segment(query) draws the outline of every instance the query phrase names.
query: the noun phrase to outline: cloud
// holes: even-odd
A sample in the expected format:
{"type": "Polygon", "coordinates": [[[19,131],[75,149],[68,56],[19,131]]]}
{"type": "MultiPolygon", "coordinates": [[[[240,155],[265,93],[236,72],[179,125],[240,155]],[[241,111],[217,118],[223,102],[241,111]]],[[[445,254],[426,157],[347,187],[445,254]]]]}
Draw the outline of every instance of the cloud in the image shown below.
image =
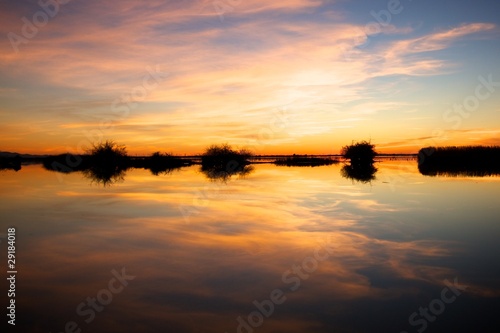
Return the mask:
{"type": "Polygon", "coordinates": [[[492,30],[496,28],[495,24],[487,23],[472,23],[470,24],[465,24],[455,28],[435,33],[403,43],[407,46],[405,49],[407,53],[425,52],[441,50],[446,48],[458,39],[466,36],[492,30]]]}
{"type": "MultiPolygon", "coordinates": [[[[140,133],[141,126],[137,126],[137,117],[153,122],[175,126],[180,130],[167,134],[159,130],[157,135],[171,135],[173,141],[178,132],[184,138],[189,136],[189,129],[180,129],[181,125],[191,127],[191,135],[208,134],[211,130],[228,129],[223,131],[230,138],[244,140],[251,136],[251,131],[268,126],[273,111],[285,105],[295,110],[295,118],[288,128],[293,140],[326,133],[340,126],[346,129],[366,119],[364,115],[409,107],[400,102],[388,102],[379,98],[389,91],[393,92],[401,78],[397,77],[390,83],[373,82],[374,78],[396,75],[407,76],[437,75],[451,71],[453,63],[446,59],[432,56],[425,52],[445,49],[461,38],[493,31],[496,25],[483,23],[468,24],[418,37],[408,37],[413,31],[407,28],[391,27],[384,31],[390,38],[371,49],[361,50],[352,42],[363,34],[362,28],[337,15],[317,13],[319,20],[297,19],[298,15],[323,5],[323,1],[297,0],[283,2],[251,1],[232,2],[234,18],[221,23],[211,1],[154,1],[143,4],[128,0],[112,4],[70,2],[31,39],[15,54],[6,38],[1,40],[0,73],[10,84],[0,90],[14,101],[27,99],[31,103],[22,109],[33,114],[35,109],[47,112],[27,118],[35,119],[56,114],[51,120],[60,131],[55,133],[60,139],[85,123],[93,130],[97,118],[113,115],[113,103],[142,85],[149,68],[159,67],[167,76],[121,120],[113,135],[133,134],[131,125],[140,133]],[[230,124],[240,131],[230,131],[225,124],[230,124]],[[349,125],[338,123],[351,117],[349,125]],[[351,59],[346,59],[346,52],[353,52],[351,59]],[[208,119],[218,124],[206,126],[208,119]]],[[[29,17],[37,10],[37,6],[0,13],[3,23],[1,32],[20,31],[22,15],[29,17]]],[[[284,138],[276,135],[276,143],[284,138]]]]}
{"type": "Polygon", "coordinates": [[[317,7],[323,4],[323,1],[319,0],[291,0],[284,2],[270,2],[265,0],[243,1],[245,0],[227,1],[219,1],[204,1],[208,3],[208,7],[213,6],[212,10],[218,14],[228,13],[240,15],[245,15],[273,11],[283,11],[287,12],[300,10],[317,7]]]}
{"type": "Polygon", "coordinates": [[[452,64],[442,59],[433,59],[428,55],[419,55],[422,53],[443,50],[449,47],[460,39],[466,36],[481,33],[492,31],[497,28],[495,24],[487,23],[472,23],[462,25],[458,27],[431,33],[420,37],[400,40],[391,43],[389,47],[380,52],[383,60],[384,75],[395,74],[418,75],[434,75],[448,71],[452,64]]]}

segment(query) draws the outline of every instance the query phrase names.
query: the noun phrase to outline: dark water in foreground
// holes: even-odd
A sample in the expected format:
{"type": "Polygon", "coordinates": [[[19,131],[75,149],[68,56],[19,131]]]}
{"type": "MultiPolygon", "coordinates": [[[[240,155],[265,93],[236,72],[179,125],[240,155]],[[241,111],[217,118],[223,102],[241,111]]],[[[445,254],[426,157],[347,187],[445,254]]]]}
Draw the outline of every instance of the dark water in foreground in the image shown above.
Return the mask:
{"type": "MultiPolygon", "coordinates": [[[[7,228],[16,227],[16,332],[138,332],[395,332],[498,332],[500,303],[500,178],[428,177],[419,175],[415,161],[377,163],[377,179],[365,185],[340,177],[340,165],[312,168],[290,168],[256,164],[254,171],[243,178],[234,177],[225,183],[210,181],[195,166],[155,177],[145,170],[128,170],[123,182],[104,188],[91,183],[79,173],[64,175],[43,170],[40,166],[25,166],[18,172],[0,171],[0,228],[1,268],[7,276],[7,228]]],[[[3,278],[0,286],[5,314],[7,283],[3,278]]]]}

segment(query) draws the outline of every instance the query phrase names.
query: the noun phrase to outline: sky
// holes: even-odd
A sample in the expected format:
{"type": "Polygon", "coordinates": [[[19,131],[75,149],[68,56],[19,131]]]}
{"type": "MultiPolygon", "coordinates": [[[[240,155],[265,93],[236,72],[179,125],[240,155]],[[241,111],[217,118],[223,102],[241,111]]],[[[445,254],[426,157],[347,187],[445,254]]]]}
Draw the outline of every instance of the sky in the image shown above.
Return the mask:
{"type": "Polygon", "coordinates": [[[158,151],[180,154],[198,154],[211,144],[228,143],[237,148],[248,148],[259,154],[338,154],[342,146],[361,140],[371,140],[380,153],[413,153],[426,146],[443,145],[500,144],[500,1],[418,0],[291,0],[285,1],[251,0],[110,1],[82,0],[1,1],[0,13],[0,151],[38,154],[81,153],[93,143],[110,139],[126,146],[129,154],[147,154],[158,151]]]}

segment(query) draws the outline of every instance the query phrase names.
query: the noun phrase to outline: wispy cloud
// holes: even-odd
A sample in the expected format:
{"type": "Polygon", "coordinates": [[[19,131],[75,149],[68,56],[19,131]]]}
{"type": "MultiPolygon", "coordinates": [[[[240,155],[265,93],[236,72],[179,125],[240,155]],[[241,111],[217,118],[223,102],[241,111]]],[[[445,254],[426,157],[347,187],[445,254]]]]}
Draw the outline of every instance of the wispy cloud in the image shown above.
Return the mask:
{"type": "MultiPolygon", "coordinates": [[[[71,131],[87,126],[90,130],[96,123],[85,116],[98,117],[110,114],[112,102],[141,82],[148,66],[158,66],[169,75],[127,118],[120,121],[113,134],[118,137],[131,134],[134,126],[139,137],[143,127],[137,119],[179,127],[169,134],[159,130],[157,137],[170,134],[169,143],[181,132],[182,137],[208,135],[207,119],[212,119],[211,131],[224,127],[228,139],[240,136],[241,142],[250,137],[249,132],[267,125],[271,111],[284,105],[292,105],[297,116],[289,123],[288,133],[295,139],[327,133],[333,129],[348,129],[385,110],[416,109],[411,103],[387,100],[387,92],[394,93],[403,77],[440,75],[452,71],[454,63],[444,58],[430,56],[430,52],[446,49],[462,38],[475,37],[481,38],[497,29],[492,23],[473,23],[436,31],[415,37],[416,32],[406,27],[386,26],[383,33],[392,36],[369,50],[356,49],[351,40],[358,38],[362,27],[330,12],[316,13],[314,21],[296,16],[324,5],[324,1],[300,0],[272,3],[264,1],[241,2],[231,13],[235,18],[221,25],[209,1],[166,2],[157,0],[143,4],[129,0],[105,5],[94,1],[70,3],[17,53],[12,52],[7,38],[0,40],[1,76],[10,84],[0,88],[0,94],[16,100],[27,99],[33,102],[21,108],[29,113],[35,113],[42,107],[65,115],[52,121],[58,129],[55,136],[60,142],[71,131]],[[347,62],[344,53],[346,45],[355,51],[355,56],[347,62]],[[395,76],[393,80],[382,84],[372,79],[395,76]],[[71,101],[62,101],[70,96],[71,101]],[[180,125],[189,126],[181,130],[180,125]]],[[[1,33],[20,30],[22,16],[31,11],[18,9],[0,13],[2,23],[1,33]]],[[[18,115],[19,121],[30,121],[30,117],[18,115]]]]}

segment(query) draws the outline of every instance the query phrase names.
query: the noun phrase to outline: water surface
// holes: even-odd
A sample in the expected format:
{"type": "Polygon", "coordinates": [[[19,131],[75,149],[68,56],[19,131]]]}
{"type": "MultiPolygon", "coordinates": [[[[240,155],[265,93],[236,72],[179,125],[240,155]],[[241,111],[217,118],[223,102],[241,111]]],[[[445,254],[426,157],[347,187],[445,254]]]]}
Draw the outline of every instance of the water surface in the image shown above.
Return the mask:
{"type": "MultiPolygon", "coordinates": [[[[122,182],[104,188],[77,173],[63,174],[46,171],[39,165],[25,166],[19,171],[0,171],[0,232],[4,238],[8,227],[17,227],[17,332],[63,332],[68,322],[73,322],[84,332],[421,332],[497,332],[499,321],[496,314],[500,308],[500,224],[499,217],[500,177],[429,177],[418,174],[416,161],[385,161],[377,164],[376,179],[369,183],[362,183],[340,177],[341,165],[310,168],[292,168],[258,164],[250,174],[221,181],[210,180],[194,166],[156,177],[146,170],[128,170],[122,182]],[[130,277],[121,285],[115,276],[122,273],[130,277]],[[468,288],[450,289],[449,283],[468,288]],[[92,297],[98,302],[92,309],[92,297]]],[[[2,238],[1,261],[6,262],[6,239],[2,238]]],[[[9,289],[3,280],[2,290],[9,289]]]]}

